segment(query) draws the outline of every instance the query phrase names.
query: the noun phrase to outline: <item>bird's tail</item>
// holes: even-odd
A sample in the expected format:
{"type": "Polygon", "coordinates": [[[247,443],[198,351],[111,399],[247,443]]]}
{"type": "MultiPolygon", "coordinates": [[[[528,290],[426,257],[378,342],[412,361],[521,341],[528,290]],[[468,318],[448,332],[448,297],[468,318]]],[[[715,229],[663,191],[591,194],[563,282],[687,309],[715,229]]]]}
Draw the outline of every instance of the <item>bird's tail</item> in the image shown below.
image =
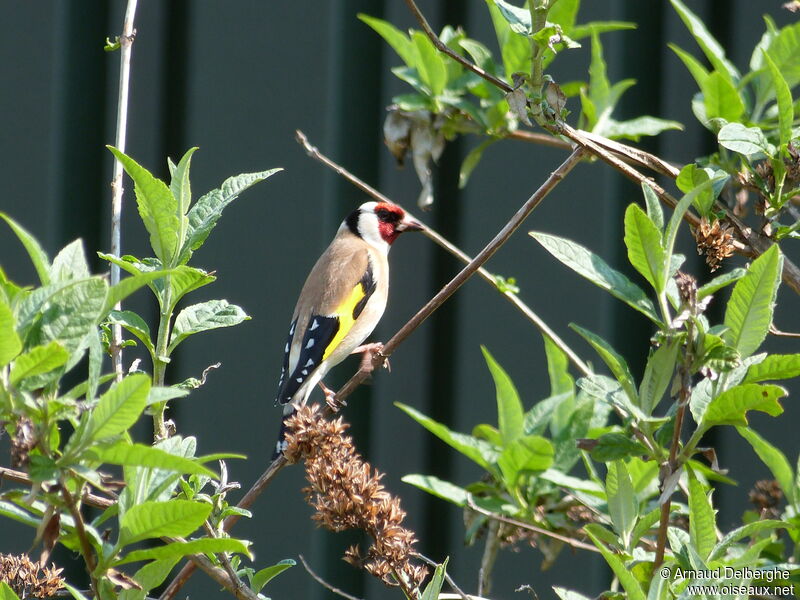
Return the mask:
{"type": "Polygon", "coordinates": [[[285,404],[274,452],[270,460],[274,461],[278,458],[283,455],[286,448],[286,434],[288,430],[287,421],[296,411],[292,403],[285,404]]]}

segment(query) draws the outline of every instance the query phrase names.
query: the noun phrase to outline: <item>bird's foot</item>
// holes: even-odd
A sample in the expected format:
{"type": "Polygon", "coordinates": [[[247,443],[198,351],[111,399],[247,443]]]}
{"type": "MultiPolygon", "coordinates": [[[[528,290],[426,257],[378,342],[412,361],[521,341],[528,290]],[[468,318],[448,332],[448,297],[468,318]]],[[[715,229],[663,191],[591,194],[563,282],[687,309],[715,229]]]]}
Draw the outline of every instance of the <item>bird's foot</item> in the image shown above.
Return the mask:
{"type": "Polygon", "coordinates": [[[324,385],[324,383],[320,381],[318,385],[319,385],[323,392],[325,396],[325,400],[328,407],[334,412],[338,412],[346,406],[346,402],[337,399],[335,391],[331,389],[324,385]]]}
{"type": "Polygon", "coordinates": [[[352,354],[361,353],[362,357],[360,368],[363,371],[368,374],[374,370],[374,357],[377,355],[381,357],[383,361],[383,367],[391,372],[390,364],[388,358],[382,354],[384,346],[381,342],[376,342],[359,346],[353,350],[352,354]]]}

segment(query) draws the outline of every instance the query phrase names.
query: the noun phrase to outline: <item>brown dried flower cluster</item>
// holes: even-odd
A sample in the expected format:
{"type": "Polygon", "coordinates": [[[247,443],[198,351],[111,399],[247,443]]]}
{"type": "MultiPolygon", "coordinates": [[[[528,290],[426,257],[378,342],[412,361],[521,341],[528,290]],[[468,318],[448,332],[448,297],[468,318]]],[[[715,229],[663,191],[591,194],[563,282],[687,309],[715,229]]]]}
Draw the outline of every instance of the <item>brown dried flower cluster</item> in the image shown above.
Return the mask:
{"type": "Polygon", "coordinates": [[[39,563],[34,563],[25,554],[20,556],[0,554],[0,581],[8,584],[15,593],[23,599],[28,598],[47,598],[52,596],[64,586],[64,579],[60,577],[61,569],[56,569],[54,564],[50,567],[44,567],[39,563]]]}
{"type": "Polygon", "coordinates": [[[762,518],[774,519],[779,518],[780,514],[778,506],[783,497],[783,493],[780,486],[776,480],[759,480],[754,484],[754,488],[748,493],[749,500],[758,509],[761,514],[762,518]]]}
{"type": "Polygon", "coordinates": [[[704,216],[700,222],[699,227],[692,230],[697,244],[698,254],[705,254],[706,261],[712,272],[719,268],[723,260],[733,255],[735,249],[733,244],[734,240],[733,233],[733,229],[716,218],[711,224],[704,216]]]}
{"type": "Polygon", "coordinates": [[[413,545],[416,541],[414,533],[401,525],[406,513],[400,508],[400,500],[389,493],[380,482],[382,475],[361,458],[353,446],[351,438],[344,435],[348,425],[339,418],[333,421],[325,419],[317,405],[301,407],[287,422],[288,429],[286,457],[291,463],[305,458],[306,477],[311,485],[303,490],[307,501],[317,511],[313,518],[324,527],[337,532],[352,528],[365,530],[375,541],[363,557],[357,546],[349,547],[344,556],[344,560],[367,571],[389,585],[400,585],[406,590],[418,588],[425,579],[427,568],[412,563],[413,545]]]}
{"type": "Polygon", "coordinates": [[[16,431],[14,435],[11,439],[10,449],[11,459],[11,464],[13,468],[23,468],[27,467],[29,460],[29,453],[36,444],[33,422],[28,417],[20,417],[16,423],[16,431]]]}

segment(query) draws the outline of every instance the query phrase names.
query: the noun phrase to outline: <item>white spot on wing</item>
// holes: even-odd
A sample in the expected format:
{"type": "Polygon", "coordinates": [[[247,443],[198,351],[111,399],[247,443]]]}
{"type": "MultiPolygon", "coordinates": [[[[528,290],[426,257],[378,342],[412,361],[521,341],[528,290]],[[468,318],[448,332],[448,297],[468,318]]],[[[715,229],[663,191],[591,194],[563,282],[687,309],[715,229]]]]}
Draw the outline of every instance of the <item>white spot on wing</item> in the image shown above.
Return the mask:
{"type": "Polygon", "coordinates": [[[294,334],[296,323],[298,321],[294,321],[291,325],[289,332],[289,334],[290,336],[294,334]]]}
{"type": "Polygon", "coordinates": [[[285,346],[284,352],[287,353],[288,353],[290,348],[289,347],[289,343],[287,342],[285,346]]]}
{"type": "Polygon", "coordinates": [[[315,339],[314,338],[310,338],[306,346],[306,349],[309,349],[313,347],[315,343],[315,339]]]}
{"type": "Polygon", "coordinates": [[[319,326],[317,319],[315,318],[312,323],[310,329],[309,327],[309,331],[313,331],[315,329],[319,326]]]}
{"type": "Polygon", "coordinates": [[[305,367],[309,367],[314,365],[314,360],[310,358],[304,366],[305,367]]]}
{"type": "Polygon", "coordinates": [[[302,377],[298,377],[297,379],[296,377],[296,381],[299,383],[302,383],[303,379],[302,377]]]}
{"type": "Polygon", "coordinates": [[[301,374],[305,376],[306,375],[308,375],[308,373],[307,369],[303,369],[301,373],[301,374]]]}

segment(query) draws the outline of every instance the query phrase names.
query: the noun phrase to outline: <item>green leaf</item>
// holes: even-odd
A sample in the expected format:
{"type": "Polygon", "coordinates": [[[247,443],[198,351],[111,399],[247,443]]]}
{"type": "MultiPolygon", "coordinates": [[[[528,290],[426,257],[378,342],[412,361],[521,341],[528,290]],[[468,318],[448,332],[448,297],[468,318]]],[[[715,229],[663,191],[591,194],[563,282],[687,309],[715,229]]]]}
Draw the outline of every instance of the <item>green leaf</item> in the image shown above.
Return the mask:
{"type": "Polygon", "coordinates": [[[0,582],[0,600],[20,600],[19,596],[16,594],[6,582],[0,582]]]}
{"type": "Polygon", "coordinates": [[[770,155],[774,152],[761,129],[757,127],[746,127],[740,123],[727,123],[717,134],[719,144],[728,149],[743,155],[748,156],[760,153],[770,155]]]}
{"type": "Polygon", "coordinates": [[[443,584],[449,557],[440,564],[436,566],[433,576],[423,592],[420,600],[438,600],[443,584]]]}
{"type": "MultiPolygon", "coordinates": [[[[187,536],[199,528],[208,517],[213,507],[209,504],[184,500],[174,499],[166,502],[146,502],[131,506],[120,519],[120,544],[124,546],[145,539],[169,536],[187,536]]],[[[147,557],[162,559],[171,555],[165,554],[156,556],[152,555],[147,557]]],[[[131,553],[127,558],[132,561],[131,556],[136,553],[131,553]]]]}
{"type": "Polygon", "coordinates": [[[64,584],[65,589],[69,592],[74,600],[88,600],[84,594],[79,590],[71,585],[67,583],[64,584]]]}
{"type": "Polygon", "coordinates": [[[784,410],[777,400],[786,395],[786,389],[776,385],[762,385],[749,383],[739,385],[724,392],[710,402],[703,416],[703,422],[706,426],[726,424],[748,426],[746,412],[750,410],[757,410],[773,416],[779,416],[784,410]]]}
{"type": "Polygon", "coordinates": [[[119,324],[136,337],[143,343],[150,353],[151,357],[155,357],[155,350],[148,325],[139,315],[130,311],[120,311],[112,310],[108,317],[109,322],[113,324],[119,324]]]}
{"type": "Polygon", "coordinates": [[[416,59],[416,67],[421,79],[428,87],[434,97],[442,94],[447,80],[447,74],[443,57],[433,45],[429,38],[422,31],[413,31],[411,37],[414,47],[416,59]]]}
{"type": "Polygon", "coordinates": [[[664,217],[662,208],[658,198],[651,186],[643,182],[641,185],[642,191],[645,199],[647,210],[647,214],[659,231],[663,231],[664,227],[664,217]]]}
{"type": "Polygon", "coordinates": [[[727,344],[737,349],[742,357],[750,356],[761,344],[767,335],[772,319],[773,311],[781,276],[783,260],[777,245],[773,245],[750,265],[747,275],[736,283],[726,308],[724,323],[729,329],[722,335],[727,344]]]}
{"type": "Polygon", "coordinates": [[[261,172],[244,174],[228,178],[219,189],[212,190],[200,198],[189,210],[187,234],[176,263],[182,265],[188,261],[194,251],[201,247],[221,216],[223,209],[234,200],[244,191],[259,182],[282,170],[279,168],[261,172]]]}
{"type": "Polygon", "coordinates": [[[714,71],[706,78],[701,86],[707,118],[708,120],[720,118],[729,121],[738,121],[744,113],[745,106],[737,90],[731,80],[718,71],[714,71]]]}
{"type": "Polygon", "coordinates": [[[710,33],[701,19],[690,10],[679,0],[670,0],[674,8],[711,64],[730,82],[738,80],[740,76],[738,71],[732,63],[726,59],[724,49],[710,33]]]}
{"type": "MultiPolygon", "coordinates": [[[[692,163],[687,165],[682,168],[676,180],[676,184],[684,193],[688,193],[696,187],[710,180],[709,172],[692,163]]],[[[705,187],[702,192],[697,195],[694,200],[694,206],[702,216],[707,216],[711,212],[715,198],[714,190],[710,187],[705,187]]]]}
{"type": "Polygon", "coordinates": [[[251,318],[239,307],[230,304],[225,300],[212,300],[187,307],[180,312],[175,321],[168,350],[170,354],[177,345],[190,335],[213,329],[233,326],[251,318]]]}
{"type": "Polygon", "coordinates": [[[502,0],[493,0],[503,17],[508,23],[511,31],[521,35],[528,36],[532,35],[532,25],[530,11],[526,7],[521,8],[502,0]]]}
{"type": "Polygon", "coordinates": [[[675,44],[669,43],[668,46],[679,57],[695,80],[699,88],[701,89],[709,75],[709,73],[701,63],[690,54],[683,50],[675,44]]]}
{"type": "Polygon", "coordinates": [[[530,235],[557,259],[593,283],[629,305],[646,316],[657,324],[661,323],[652,303],[641,289],[632,282],[623,274],[613,269],[601,258],[584,247],[567,239],[540,232],[530,232],[530,235]]]}
{"type": "Polygon", "coordinates": [[[74,281],[53,293],[42,307],[42,314],[40,322],[41,336],[37,343],[43,343],[53,340],[57,341],[70,352],[74,352],[83,343],[84,339],[95,327],[100,318],[108,287],[104,279],[94,277],[89,279],[74,281]]]}
{"type": "Polygon", "coordinates": [[[109,288],[107,294],[101,314],[106,315],[120,302],[145,285],[149,284],[155,280],[160,279],[171,273],[169,270],[158,270],[145,273],[140,273],[123,279],[115,285],[109,288]]]}
{"type": "Polygon", "coordinates": [[[0,211],[0,217],[6,222],[16,235],[25,248],[39,277],[40,281],[43,286],[50,284],[50,265],[49,258],[35,238],[26,230],[7,215],[0,211]]]}
{"type": "Polygon", "coordinates": [[[780,485],[784,493],[790,504],[794,504],[798,500],[797,495],[798,491],[794,483],[794,475],[792,467],[786,457],[781,451],[750,428],[744,427],[737,427],[737,431],[743,438],[749,442],[753,449],[765,465],[769,468],[773,475],[780,485]]]}
{"type": "Polygon", "coordinates": [[[629,435],[616,432],[612,432],[601,435],[596,441],[596,445],[591,449],[590,453],[593,459],[600,462],[610,462],[633,456],[647,455],[647,450],[644,446],[629,435]]]}
{"type": "Polygon", "coordinates": [[[519,476],[526,472],[544,471],[553,464],[554,450],[552,443],[547,439],[537,435],[531,435],[516,439],[504,448],[497,461],[507,485],[510,489],[516,486],[519,476]]]}
{"type": "Polygon", "coordinates": [[[638,517],[639,506],[628,471],[625,464],[621,459],[609,464],[606,480],[606,490],[609,512],[615,531],[620,535],[626,548],[630,545],[630,535],[638,517]]]}
{"type": "Polygon", "coordinates": [[[642,136],[654,136],[669,130],[678,130],[682,131],[685,127],[679,122],[646,115],[623,121],[617,121],[611,118],[607,119],[602,130],[603,135],[612,139],[625,139],[635,141],[639,141],[642,136]]]}
{"type": "MultiPolygon", "coordinates": [[[[232,552],[250,555],[249,542],[232,538],[204,538],[185,542],[174,542],[163,546],[133,551],[114,564],[119,565],[144,560],[162,560],[194,554],[232,552]]],[[[188,501],[174,500],[166,503],[158,503],[162,505],[181,502],[205,509],[203,505],[188,501]]],[[[137,515],[137,520],[144,521],[143,526],[154,525],[148,521],[149,515],[137,515]]],[[[195,515],[195,519],[182,521],[178,524],[186,529],[197,520],[195,515]]],[[[128,517],[133,510],[142,506],[150,506],[156,503],[146,503],[132,508],[124,517],[128,517]]],[[[157,534],[161,535],[181,535],[179,534],[157,534]]],[[[146,537],[157,537],[157,535],[149,535],[146,537]]],[[[211,505],[205,505],[209,510],[211,505]]],[[[190,532],[197,528],[195,526],[190,532]]],[[[202,519],[198,524],[202,524],[202,519]]]]}
{"type": "Polygon", "coordinates": [[[502,437],[503,445],[506,446],[522,435],[523,429],[524,410],[517,391],[510,377],[495,360],[486,348],[482,346],[481,349],[495,384],[499,431],[502,437]]]}
{"type": "Polygon", "coordinates": [[[22,349],[22,343],[16,331],[16,322],[11,309],[6,303],[0,300],[0,367],[3,367],[16,357],[22,349]]]}
{"type": "Polygon", "coordinates": [[[66,281],[76,279],[85,279],[90,277],[89,269],[82,241],[81,239],[76,239],[65,247],[56,255],[50,268],[50,277],[51,281],[66,281]]]}
{"type": "Polygon", "coordinates": [[[649,356],[639,391],[641,409],[649,416],[657,406],[670,385],[677,361],[680,345],[676,340],[664,343],[649,356]]]}
{"type": "Polygon", "coordinates": [[[150,238],[150,244],[155,254],[164,265],[172,266],[181,245],[180,233],[183,229],[181,221],[186,218],[179,210],[178,201],[164,182],[156,178],[132,159],[115,148],[108,145],[109,149],[121,163],[127,173],[134,182],[138,210],[150,238]]]}
{"type": "Polygon", "coordinates": [[[614,348],[605,340],[599,336],[571,322],[568,326],[575,331],[585,339],[597,352],[609,368],[614,376],[623,388],[632,402],[638,402],[638,395],[635,387],[634,380],[627,363],[622,355],[616,352],[614,348]]]}
{"type": "Polygon", "coordinates": [[[789,522],[776,520],[770,520],[766,519],[753,522],[733,530],[724,536],[716,545],[708,557],[709,562],[724,558],[726,550],[733,544],[746,537],[751,537],[755,534],[767,530],[772,530],[780,528],[789,529],[793,527],[789,522]]]}
{"type": "Polygon", "coordinates": [[[575,591],[560,587],[556,586],[553,586],[553,590],[556,594],[561,600],[591,600],[590,598],[579,593],[575,591]]]}
{"type": "Polygon", "coordinates": [[[709,282],[700,287],[697,292],[697,301],[701,300],[726,286],[743,278],[747,273],[747,271],[741,268],[736,268],[729,272],[716,277],[709,282]]]}
{"type": "Polygon", "coordinates": [[[771,354],[759,363],[750,366],[743,381],[745,383],[752,383],[771,380],[789,379],[800,376],[800,354],[790,354],[786,355],[776,354],[771,354]]]}
{"type": "Polygon", "coordinates": [[[481,159],[483,153],[487,147],[497,141],[497,138],[487,138],[469,152],[463,161],[460,170],[458,187],[462,190],[467,184],[471,174],[481,159]]]}
{"type": "MultiPolygon", "coordinates": [[[[150,562],[139,569],[133,576],[136,581],[142,586],[142,591],[135,590],[143,595],[154,588],[162,584],[163,582],[170,573],[179,559],[179,557],[173,557],[167,559],[157,560],[150,562]]],[[[134,598],[130,598],[120,595],[120,600],[134,600],[134,598]]]]}
{"type": "MultiPolygon", "coordinates": [[[[178,203],[179,214],[184,215],[188,212],[191,202],[191,191],[189,175],[191,159],[193,154],[198,148],[194,147],[188,150],[180,160],[177,166],[171,172],[170,191],[178,203]]],[[[185,229],[180,237],[181,241],[184,239],[185,229]]]]}
{"type": "Polygon", "coordinates": [[[217,476],[214,472],[200,464],[195,460],[169,453],[159,448],[140,444],[119,443],[106,447],[96,447],[91,450],[92,455],[98,460],[105,463],[129,466],[145,467],[180,473],[202,475],[213,477],[217,476]]]}
{"type": "Polygon", "coordinates": [[[416,56],[414,47],[408,36],[388,22],[359,12],[357,16],[359,20],[365,23],[380,35],[396,52],[409,68],[415,67],[416,56]]]}
{"type": "Polygon", "coordinates": [[[168,281],[170,288],[171,303],[170,310],[172,310],[180,299],[188,293],[215,281],[216,277],[203,270],[185,265],[181,265],[173,270],[171,275],[167,278],[154,281],[154,285],[159,293],[163,293],[164,283],[168,281]]]}
{"type": "Polygon", "coordinates": [[[396,402],[395,405],[430,432],[449,445],[487,470],[492,471],[491,465],[496,462],[499,453],[492,445],[487,442],[468,435],[452,431],[444,425],[437,422],[409,406],[396,402]]]}
{"type": "Polygon", "coordinates": [[[637,204],[630,204],[625,212],[624,225],[625,229],[624,240],[627,249],[629,261],[636,269],[654,288],[657,293],[661,293],[665,284],[666,254],[663,247],[663,242],[661,233],[645,212],[637,204]]]}
{"type": "Polygon", "coordinates": [[[150,378],[145,374],[133,374],[127,376],[120,382],[114,384],[107,392],[102,395],[89,420],[89,433],[90,439],[99,440],[117,435],[126,431],[137,421],[145,407],[150,387],[150,378]]]}
{"type": "Polygon", "coordinates": [[[542,335],[547,363],[548,373],[551,389],[551,396],[558,396],[564,394],[570,394],[574,393],[574,381],[572,377],[569,373],[569,362],[565,353],[547,335],[542,335]]]}
{"type": "Polygon", "coordinates": [[[260,570],[253,575],[250,582],[251,587],[256,593],[260,592],[267,583],[275,577],[286,570],[296,565],[296,561],[289,559],[285,559],[273,565],[260,570]]]}
{"type": "Polygon", "coordinates": [[[463,488],[456,485],[433,476],[414,474],[410,474],[402,477],[402,481],[425,491],[430,494],[459,506],[466,506],[469,498],[469,493],[463,488]]]}
{"type": "Polygon", "coordinates": [[[779,135],[781,145],[786,144],[792,140],[792,127],[794,119],[794,111],[792,95],[789,87],[779,68],[770,56],[765,50],[763,57],[769,69],[776,95],[778,109],[779,135]]]}
{"type": "MultiPolygon", "coordinates": [[[[16,385],[25,378],[30,377],[51,371],[65,364],[69,358],[69,354],[61,345],[56,342],[51,342],[45,346],[38,346],[19,356],[15,361],[10,374],[9,378],[12,385],[16,385]]],[[[0,314],[2,311],[2,305],[0,305],[0,314]]]]}
{"type": "Polygon", "coordinates": [[[715,513],[709,496],[706,492],[705,486],[698,480],[691,469],[688,469],[690,537],[691,542],[702,560],[706,561],[717,541],[715,513]]]}
{"type": "Polygon", "coordinates": [[[625,592],[628,600],[645,600],[645,595],[639,583],[635,577],[618,556],[608,549],[600,540],[603,530],[602,526],[595,524],[589,524],[584,527],[587,534],[595,545],[600,551],[604,558],[615,574],[625,592]]]}

